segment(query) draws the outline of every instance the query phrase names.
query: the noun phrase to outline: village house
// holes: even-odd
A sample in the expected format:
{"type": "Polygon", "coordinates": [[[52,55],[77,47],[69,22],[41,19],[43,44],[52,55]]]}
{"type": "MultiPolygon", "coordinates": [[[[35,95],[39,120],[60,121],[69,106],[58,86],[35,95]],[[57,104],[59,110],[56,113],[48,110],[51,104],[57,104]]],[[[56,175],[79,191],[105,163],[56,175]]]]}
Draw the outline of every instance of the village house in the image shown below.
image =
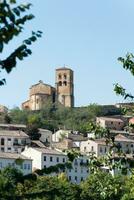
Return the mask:
{"type": "Polygon", "coordinates": [[[20,153],[24,150],[25,146],[30,144],[30,140],[28,135],[22,131],[18,130],[0,130],[0,152],[7,152],[16,153],[20,153]]]}
{"type": "MultiPolygon", "coordinates": [[[[55,166],[57,164],[62,163],[60,164],[65,164],[68,160],[67,154],[62,152],[61,151],[47,148],[36,148],[28,147],[30,148],[26,148],[21,154],[32,159],[33,161],[33,166],[32,170],[35,171],[36,169],[40,169],[47,168],[51,166],[55,166]]],[[[74,183],[79,183],[83,180],[84,180],[88,177],[89,173],[88,161],[88,157],[85,155],[81,155],[74,160],[72,164],[72,168],[66,168],[65,172],[69,180],[74,183]]]]}
{"type": "Polygon", "coordinates": [[[0,152],[0,170],[4,169],[5,168],[11,166],[9,167],[13,167],[20,170],[23,174],[24,175],[31,174],[32,172],[32,159],[28,158],[27,157],[20,154],[14,153],[8,153],[0,152]]]}
{"type": "Polygon", "coordinates": [[[122,130],[124,126],[124,121],[121,119],[117,118],[103,117],[97,117],[96,120],[96,124],[102,126],[100,127],[116,130],[122,130]]]}
{"type": "MultiPolygon", "coordinates": [[[[100,139],[98,139],[85,141],[81,142],[81,144],[80,148],[81,152],[90,153],[96,153],[94,154],[98,157],[99,156],[103,156],[107,154],[105,153],[108,153],[110,149],[111,144],[106,144],[106,139],[104,138],[100,139]]],[[[119,149],[120,147],[121,152],[125,153],[126,154],[134,154],[134,140],[132,139],[130,139],[120,134],[119,134],[115,136],[115,144],[116,144],[119,149]]],[[[118,149],[114,149],[115,153],[117,150],[118,149]]]]}

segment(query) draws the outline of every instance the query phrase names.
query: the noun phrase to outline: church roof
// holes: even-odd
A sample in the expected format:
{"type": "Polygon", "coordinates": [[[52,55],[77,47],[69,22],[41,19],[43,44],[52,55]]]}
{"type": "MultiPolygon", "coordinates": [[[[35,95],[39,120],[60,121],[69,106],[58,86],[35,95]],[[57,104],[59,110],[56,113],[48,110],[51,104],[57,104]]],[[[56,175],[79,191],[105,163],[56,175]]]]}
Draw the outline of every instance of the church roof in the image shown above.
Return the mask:
{"type": "Polygon", "coordinates": [[[59,67],[61,68],[57,68],[56,71],[61,70],[67,70],[74,71],[72,69],[65,67],[59,67]]]}
{"type": "Polygon", "coordinates": [[[41,80],[39,82],[31,86],[30,89],[33,87],[34,87],[40,84],[44,85],[48,87],[54,88],[54,87],[50,85],[45,83],[41,80]]]}

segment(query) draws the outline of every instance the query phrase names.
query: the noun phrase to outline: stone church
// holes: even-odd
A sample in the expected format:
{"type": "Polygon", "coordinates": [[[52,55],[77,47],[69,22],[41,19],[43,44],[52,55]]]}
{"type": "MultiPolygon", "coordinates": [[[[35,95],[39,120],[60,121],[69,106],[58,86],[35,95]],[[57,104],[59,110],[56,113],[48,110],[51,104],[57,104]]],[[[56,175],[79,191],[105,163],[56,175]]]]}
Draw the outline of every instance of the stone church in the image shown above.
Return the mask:
{"type": "Polygon", "coordinates": [[[60,68],[56,69],[55,88],[50,85],[46,84],[41,81],[38,81],[40,82],[36,84],[31,86],[29,93],[29,99],[23,103],[22,104],[22,109],[35,110],[40,110],[48,101],[53,103],[58,102],[62,105],[66,107],[74,107],[74,89],[73,76],[73,72],[71,69],[64,67],[62,68],[60,68]]]}

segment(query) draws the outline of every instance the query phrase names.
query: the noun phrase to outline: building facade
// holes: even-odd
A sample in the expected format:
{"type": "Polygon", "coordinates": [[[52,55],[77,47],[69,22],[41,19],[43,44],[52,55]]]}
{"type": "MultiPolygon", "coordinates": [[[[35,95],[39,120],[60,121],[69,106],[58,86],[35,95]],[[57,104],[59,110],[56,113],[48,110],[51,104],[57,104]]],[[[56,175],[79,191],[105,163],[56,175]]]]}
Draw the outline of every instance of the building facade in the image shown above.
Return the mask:
{"type": "Polygon", "coordinates": [[[0,152],[0,170],[4,170],[3,169],[10,166],[11,167],[13,167],[20,170],[23,174],[24,175],[31,174],[32,172],[32,159],[30,159],[20,154],[12,153],[8,153],[0,152]]]}
{"type": "MultiPolygon", "coordinates": [[[[109,152],[111,145],[112,144],[106,144],[106,139],[104,138],[100,139],[90,140],[90,139],[87,141],[82,141],[81,144],[80,148],[81,152],[88,153],[94,153],[97,157],[100,156],[105,156],[108,152],[109,154],[109,152]]],[[[115,143],[118,148],[120,148],[120,151],[123,153],[133,155],[134,153],[134,140],[128,138],[120,134],[119,134],[115,136],[115,143]]],[[[116,148],[112,149],[114,154],[115,153],[116,153],[118,149],[116,148]]]]}
{"type": "Polygon", "coordinates": [[[51,102],[49,103],[54,103],[55,101],[55,88],[49,85],[45,84],[41,81],[38,81],[40,82],[32,86],[31,87],[29,93],[29,100],[28,100],[23,103],[22,104],[22,109],[35,110],[39,110],[44,106],[45,106],[46,103],[51,102]]]}
{"type": "MultiPolygon", "coordinates": [[[[30,148],[26,148],[21,154],[32,159],[33,161],[33,171],[37,169],[41,169],[51,167],[49,166],[54,166],[59,163],[64,164],[67,162],[68,162],[68,158],[66,154],[60,151],[52,149],[44,148],[36,148],[28,147],[30,148]]],[[[78,184],[82,181],[86,179],[89,175],[88,157],[86,155],[82,155],[78,157],[72,162],[72,167],[70,168],[66,168],[65,171],[64,171],[68,178],[72,183],[76,183],[78,184]]],[[[53,174],[51,175],[55,175],[57,174],[53,174]]]]}
{"type": "Polygon", "coordinates": [[[59,102],[66,107],[74,107],[74,88],[73,81],[74,83],[73,78],[73,71],[71,69],[63,67],[64,68],[60,68],[56,69],[56,84],[55,82],[56,88],[56,93],[57,101],[59,102]]]}
{"type": "Polygon", "coordinates": [[[102,127],[105,128],[107,128],[115,130],[122,130],[124,126],[124,121],[121,119],[116,118],[104,117],[97,117],[96,119],[96,123],[102,127]]]}
{"type": "Polygon", "coordinates": [[[30,141],[29,136],[22,131],[16,130],[0,130],[0,152],[5,152],[16,153],[20,153],[24,150],[25,146],[30,144],[30,141]]]}
{"type": "Polygon", "coordinates": [[[22,103],[22,109],[35,110],[39,110],[46,106],[48,102],[49,103],[53,103],[57,102],[66,107],[73,107],[74,105],[74,91],[73,76],[73,72],[71,69],[64,67],[62,68],[60,68],[56,69],[56,73],[55,88],[50,85],[46,84],[41,81],[38,81],[40,82],[36,84],[31,86],[29,93],[29,99],[26,101],[22,103]]]}

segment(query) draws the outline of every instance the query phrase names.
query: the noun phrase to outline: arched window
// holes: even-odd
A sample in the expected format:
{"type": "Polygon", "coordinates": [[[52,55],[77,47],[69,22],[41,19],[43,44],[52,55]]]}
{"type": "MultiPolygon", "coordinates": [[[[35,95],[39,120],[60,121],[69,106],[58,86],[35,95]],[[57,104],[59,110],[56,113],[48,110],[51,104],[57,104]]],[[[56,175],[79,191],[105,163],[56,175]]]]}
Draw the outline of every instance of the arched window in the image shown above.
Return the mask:
{"type": "Polygon", "coordinates": [[[60,75],[59,73],[58,78],[61,79],[61,74],[60,75]]]}
{"type": "Polygon", "coordinates": [[[62,86],[62,82],[60,80],[59,82],[59,86],[62,86]]]}
{"type": "Polygon", "coordinates": [[[67,81],[64,81],[63,84],[65,86],[67,86],[67,81]]]}
{"type": "Polygon", "coordinates": [[[66,73],[65,75],[64,73],[64,79],[68,78],[67,77],[66,73]]]}
{"type": "Polygon", "coordinates": [[[4,145],[5,143],[5,139],[3,138],[1,138],[1,145],[4,145]]]}

